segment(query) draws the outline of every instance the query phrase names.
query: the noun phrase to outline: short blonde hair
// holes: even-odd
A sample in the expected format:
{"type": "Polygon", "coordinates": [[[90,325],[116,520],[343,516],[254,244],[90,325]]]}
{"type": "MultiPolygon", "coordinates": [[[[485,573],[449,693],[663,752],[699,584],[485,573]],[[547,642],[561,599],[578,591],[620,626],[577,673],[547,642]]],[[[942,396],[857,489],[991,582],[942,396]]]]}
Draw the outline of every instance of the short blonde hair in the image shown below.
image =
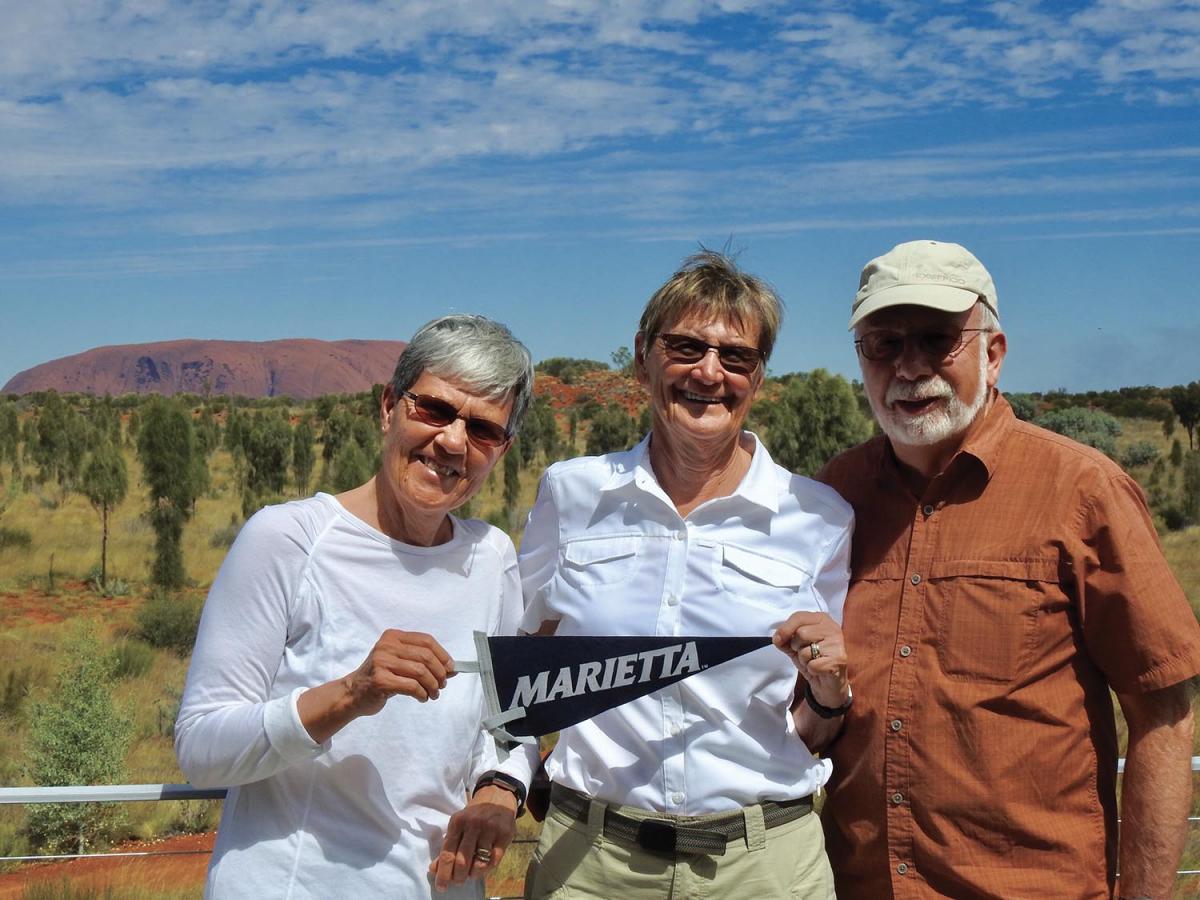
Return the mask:
{"type": "Polygon", "coordinates": [[[759,326],[758,347],[765,361],[770,355],[783,319],[783,303],[768,283],[740,270],[729,256],[712,250],[703,249],[686,259],[678,271],[651,296],[641,316],[638,329],[643,347],[648,346],[659,334],[684,318],[693,314],[735,323],[743,328],[759,326]]]}

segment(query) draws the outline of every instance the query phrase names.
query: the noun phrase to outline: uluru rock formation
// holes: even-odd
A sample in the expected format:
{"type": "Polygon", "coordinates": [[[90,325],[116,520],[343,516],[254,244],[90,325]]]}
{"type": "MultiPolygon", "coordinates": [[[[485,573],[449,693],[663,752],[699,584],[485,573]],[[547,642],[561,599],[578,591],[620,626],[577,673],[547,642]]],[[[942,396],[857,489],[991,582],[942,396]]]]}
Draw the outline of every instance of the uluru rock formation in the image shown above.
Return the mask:
{"type": "Polygon", "coordinates": [[[387,383],[406,342],[378,340],[325,341],[310,339],[288,339],[262,342],[207,340],[186,340],[101,347],[38,365],[15,375],[0,391],[21,394],[44,390],[92,394],[158,393],[168,395],[181,392],[259,397],[282,396],[307,399],[331,393],[351,393],[369,390],[374,383],[387,383]]]}

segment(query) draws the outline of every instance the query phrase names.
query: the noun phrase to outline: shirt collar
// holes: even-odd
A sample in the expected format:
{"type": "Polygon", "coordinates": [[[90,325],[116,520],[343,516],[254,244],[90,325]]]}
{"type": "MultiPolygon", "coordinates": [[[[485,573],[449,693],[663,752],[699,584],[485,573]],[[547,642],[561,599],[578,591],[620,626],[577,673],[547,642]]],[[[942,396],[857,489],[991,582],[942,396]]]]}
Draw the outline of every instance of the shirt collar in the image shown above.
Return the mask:
{"type": "Polygon", "coordinates": [[[1009,403],[994,387],[992,401],[979,426],[971,431],[959,452],[971,455],[983,465],[990,479],[999,461],[1003,443],[1016,421],[1015,416],[1009,403]]]}
{"type": "MultiPolygon", "coordinates": [[[[766,509],[774,513],[779,509],[778,488],[774,478],[774,463],[765,447],[753,432],[743,432],[751,437],[755,444],[749,469],[738,486],[725,500],[735,497],[766,509]]],[[[601,488],[601,492],[618,490],[632,484],[644,491],[660,497],[666,497],[654,474],[649,457],[649,447],[651,435],[647,434],[637,445],[621,454],[614,461],[614,472],[601,488]]]]}
{"type": "MultiPolygon", "coordinates": [[[[946,468],[947,472],[954,468],[960,458],[971,458],[982,466],[990,480],[999,461],[1003,443],[1016,420],[1010,404],[998,390],[992,388],[991,403],[986,407],[978,426],[970,429],[966,439],[946,468]]],[[[884,437],[874,449],[876,455],[874,461],[881,479],[887,480],[895,474],[897,462],[890,438],[884,437]]]]}

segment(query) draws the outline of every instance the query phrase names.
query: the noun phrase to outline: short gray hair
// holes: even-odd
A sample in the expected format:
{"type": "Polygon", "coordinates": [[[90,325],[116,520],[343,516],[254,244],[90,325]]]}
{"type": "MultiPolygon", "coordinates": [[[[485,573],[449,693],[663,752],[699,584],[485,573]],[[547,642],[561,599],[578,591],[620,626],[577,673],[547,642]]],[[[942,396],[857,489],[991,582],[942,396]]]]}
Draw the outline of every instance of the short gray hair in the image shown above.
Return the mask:
{"type": "Polygon", "coordinates": [[[981,306],[982,310],[980,326],[990,331],[998,331],[1002,330],[998,316],[983,298],[976,302],[981,306]]]}
{"type": "Polygon", "coordinates": [[[512,407],[507,426],[510,435],[515,435],[531,401],[534,375],[530,353],[505,325],[482,316],[457,314],[444,316],[425,324],[413,336],[399,358],[389,386],[396,397],[408,389],[426,372],[458,383],[470,392],[489,400],[512,399],[512,407]]]}

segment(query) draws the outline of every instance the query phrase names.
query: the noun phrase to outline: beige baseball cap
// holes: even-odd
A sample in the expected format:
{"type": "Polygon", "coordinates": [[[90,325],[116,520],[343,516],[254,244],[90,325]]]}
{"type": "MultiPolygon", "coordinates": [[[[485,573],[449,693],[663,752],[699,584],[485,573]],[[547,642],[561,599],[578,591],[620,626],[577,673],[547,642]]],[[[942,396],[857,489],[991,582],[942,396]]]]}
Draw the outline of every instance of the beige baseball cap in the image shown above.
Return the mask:
{"type": "Polygon", "coordinates": [[[970,308],[977,300],[982,299],[998,317],[998,299],[992,278],[980,261],[959,244],[929,240],[919,240],[899,244],[885,254],[870,261],[861,272],[859,289],[853,301],[850,329],[866,316],[889,306],[913,304],[950,312],[961,312],[970,308]]]}

